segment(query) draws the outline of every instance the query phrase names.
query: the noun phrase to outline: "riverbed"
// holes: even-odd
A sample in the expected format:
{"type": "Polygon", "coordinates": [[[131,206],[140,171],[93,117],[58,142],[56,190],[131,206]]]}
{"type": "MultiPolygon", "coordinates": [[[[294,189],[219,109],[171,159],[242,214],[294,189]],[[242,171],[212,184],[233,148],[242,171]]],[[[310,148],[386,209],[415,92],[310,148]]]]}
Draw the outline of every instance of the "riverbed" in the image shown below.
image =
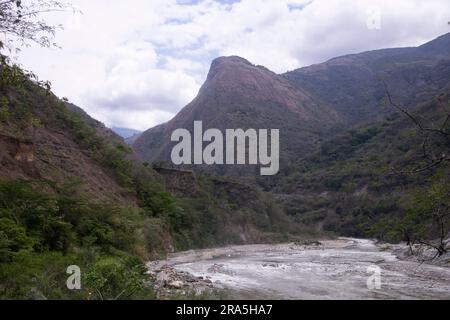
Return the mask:
{"type": "Polygon", "coordinates": [[[235,299],[370,299],[450,299],[450,268],[399,260],[393,252],[378,246],[371,240],[340,238],[341,239],[323,241],[318,245],[301,245],[291,244],[269,245],[249,245],[183,252],[172,255],[165,261],[153,263],[151,268],[160,270],[169,267],[177,272],[208,281],[213,288],[226,292],[226,298],[235,299]]]}

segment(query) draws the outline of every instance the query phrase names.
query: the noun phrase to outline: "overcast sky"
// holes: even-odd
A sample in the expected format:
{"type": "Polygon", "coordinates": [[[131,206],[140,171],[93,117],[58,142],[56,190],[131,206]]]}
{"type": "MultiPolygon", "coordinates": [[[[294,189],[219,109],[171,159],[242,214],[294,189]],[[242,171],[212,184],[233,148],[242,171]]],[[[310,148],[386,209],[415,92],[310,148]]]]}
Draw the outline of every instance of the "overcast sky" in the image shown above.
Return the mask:
{"type": "Polygon", "coordinates": [[[67,98],[84,109],[92,116],[110,126],[126,127],[143,130],[167,121],[195,97],[206,76],[212,59],[225,55],[238,55],[279,73],[326,60],[335,56],[380,48],[418,45],[450,31],[450,6],[448,0],[251,0],[232,1],[158,0],[71,0],[84,14],[61,13],[52,18],[64,24],[65,29],[59,32],[56,39],[62,49],[25,48],[19,59],[22,64],[53,84],[54,91],[58,96],[67,98]]]}

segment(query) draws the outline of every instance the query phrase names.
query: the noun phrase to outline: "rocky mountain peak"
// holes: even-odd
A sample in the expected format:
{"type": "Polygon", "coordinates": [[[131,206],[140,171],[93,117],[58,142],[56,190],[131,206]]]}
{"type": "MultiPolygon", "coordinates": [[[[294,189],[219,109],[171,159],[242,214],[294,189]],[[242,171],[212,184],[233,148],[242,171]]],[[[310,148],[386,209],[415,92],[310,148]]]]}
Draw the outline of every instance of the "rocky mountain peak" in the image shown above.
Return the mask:
{"type": "MultiPolygon", "coordinates": [[[[264,67],[255,65],[243,58],[236,56],[220,57],[213,61],[206,81],[199,93],[199,99],[215,97],[215,99],[221,99],[225,105],[231,101],[239,101],[241,107],[245,107],[249,102],[263,104],[272,103],[287,109],[303,117],[307,118],[321,111],[317,106],[313,98],[306,92],[300,88],[294,86],[284,78],[264,67]]],[[[328,120],[330,116],[333,116],[331,111],[321,115],[328,120]]]]}
{"type": "Polygon", "coordinates": [[[257,69],[258,68],[247,60],[238,56],[230,56],[228,57],[220,57],[213,60],[207,77],[207,81],[211,81],[217,77],[225,74],[229,76],[234,75],[236,76],[237,74],[257,69]]]}

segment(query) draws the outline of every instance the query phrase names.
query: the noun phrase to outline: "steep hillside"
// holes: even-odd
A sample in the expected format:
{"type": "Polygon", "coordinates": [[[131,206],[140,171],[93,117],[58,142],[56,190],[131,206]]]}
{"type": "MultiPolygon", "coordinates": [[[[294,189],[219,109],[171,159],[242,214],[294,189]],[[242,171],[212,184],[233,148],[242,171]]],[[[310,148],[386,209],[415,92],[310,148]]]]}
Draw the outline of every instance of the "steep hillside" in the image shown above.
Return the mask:
{"type": "Polygon", "coordinates": [[[398,102],[405,105],[414,106],[430,99],[441,92],[450,83],[450,34],[447,34],[417,48],[405,48],[380,50],[338,57],[324,63],[303,68],[284,74],[284,77],[333,108],[348,125],[354,125],[382,119],[393,110],[384,106],[385,92],[383,81],[387,83],[391,92],[398,102]]]}
{"type": "MultiPolygon", "coordinates": [[[[297,220],[317,230],[330,231],[349,236],[368,237],[375,237],[390,241],[404,240],[397,224],[408,212],[412,212],[416,195],[425,195],[430,202],[439,205],[441,200],[435,200],[427,194],[437,185],[446,189],[450,180],[450,169],[448,161],[440,162],[431,160],[450,154],[449,134],[450,126],[448,119],[450,112],[450,89],[446,90],[428,102],[410,109],[411,115],[420,121],[424,128],[438,129],[443,131],[421,131],[413,121],[402,113],[395,113],[386,120],[357,128],[324,142],[316,152],[303,159],[291,168],[292,174],[286,178],[281,177],[273,191],[287,213],[297,220]]],[[[416,222],[420,223],[421,219],[417,217],[416,222]]],[[[446,201],[450,200],[448,193],[446,201]]]]}
{"type": "MultiPolygon", "coordinates": [[[[173,119],[167,123],[149,130],[141,135],[133,144],[133,148],[143,160],[150,162],[157,160],[170,160],[170,151],[175,144],[170,142],[170,136],[175,129],[184,128],[193,132],[194,121],[202,120],[204,129],[215,128],[222,130],[229,129],[280,129],[281,151],[282,162],[287,163],[293,158],[309,150],[320,140],[324,133],[337,125],[340,121],[338,115],[331,109],[327,108],[302,89],[294,87],[290,82],[261,66],[254,66],[246,60],[238,57],[223,57],[215,60],[212,64],[206,81],[196,98],[188,105],[173,119]]],[[[234,168],[230,170],[229,166],[215,166],[211,170],[216,173],[237,173],[239,169],[234,168]]],[[[239,170],[255,172],[254,168],[241,168],[239,170]]]]}
{"type": "Polygon", "coordinates": [[[85,194],[90,196],[92,201],[103,201],[108,200],[130,205],[135,202],[135,198],[129,188],[132,173],[123,173],[133,167],[131,151],[120,138],[102,124],[91,118],[76,106],[62,102],[50,93],[26,81],[19,87],[9,89],[7,93],[2,96],[2,117],[0,125],[1,166],[0,177],[4,179],[40,179],[49,180],[59,183],[81,183],[77,189],[80,195],[85,194]]]}

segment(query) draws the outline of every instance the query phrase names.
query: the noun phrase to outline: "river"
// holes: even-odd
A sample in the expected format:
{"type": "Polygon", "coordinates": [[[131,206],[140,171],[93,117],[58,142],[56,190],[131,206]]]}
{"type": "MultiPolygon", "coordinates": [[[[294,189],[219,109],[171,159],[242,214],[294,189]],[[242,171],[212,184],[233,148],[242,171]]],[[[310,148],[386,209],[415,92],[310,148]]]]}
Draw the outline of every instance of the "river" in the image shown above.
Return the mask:
{"type": "Polygon", "coordinates": [[[337,240],[323,241],[321,246],[297,246],[293,244],[271,245],[250,245],[185,252],[172,255],[165,263],[180,272],[186,272],[193,276],[209,279],[217,289],[224,289],[230,299],[436,299],[450,299],[450,268],[399,260],[390,250],[383,250],[371,240],[341,238],[337,240]]]}

